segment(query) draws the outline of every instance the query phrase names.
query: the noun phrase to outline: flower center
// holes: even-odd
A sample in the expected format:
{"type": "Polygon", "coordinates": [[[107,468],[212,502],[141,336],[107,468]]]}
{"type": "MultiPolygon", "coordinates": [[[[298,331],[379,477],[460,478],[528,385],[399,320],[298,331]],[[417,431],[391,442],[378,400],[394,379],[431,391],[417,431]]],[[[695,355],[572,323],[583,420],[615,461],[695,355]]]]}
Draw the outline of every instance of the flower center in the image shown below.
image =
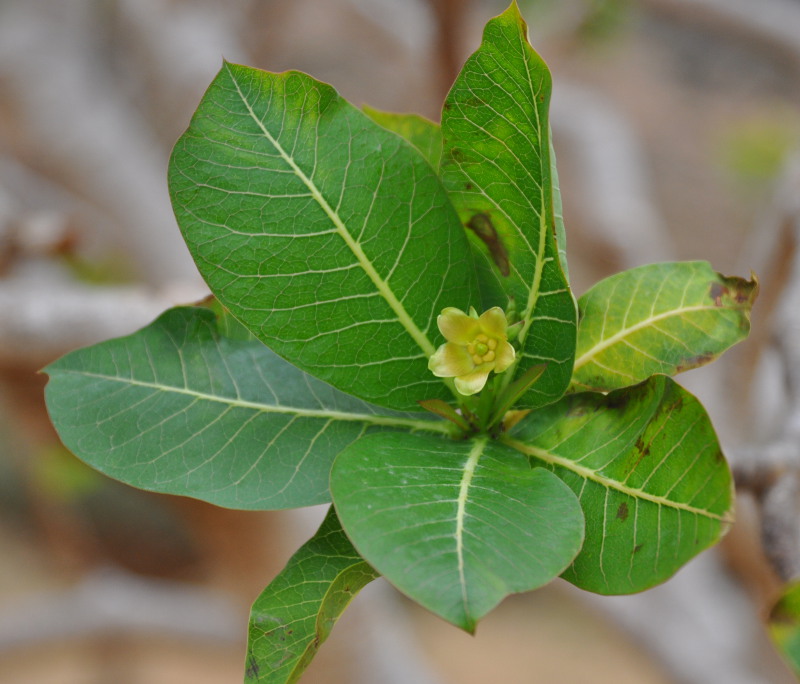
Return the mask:
{"type": "Polygon", "coordinates": [[[485,333],[480,333],[467,347],[467,351],[471,355],[473,362],[477,365],[494,361],[495,359],[495,350],[497,346],[497,340],[493,338],[489,338],[485,333]]]}

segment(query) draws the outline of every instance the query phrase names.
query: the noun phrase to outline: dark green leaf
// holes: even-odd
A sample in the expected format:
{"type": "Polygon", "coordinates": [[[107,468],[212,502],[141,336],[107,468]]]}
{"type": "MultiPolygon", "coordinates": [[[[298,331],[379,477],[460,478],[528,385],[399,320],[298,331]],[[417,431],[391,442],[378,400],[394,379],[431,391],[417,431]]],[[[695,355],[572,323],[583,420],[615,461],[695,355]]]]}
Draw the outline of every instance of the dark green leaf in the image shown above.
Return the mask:
{"type": "Polygon", "coordinates": [[[357,553],[343,532],[332,507],[324,522],[313,538],[298,550],[281,573],[271,582],[254,603],[250,617],[245,682],[263,684],[290,684],[297,681],[331,631],[332,627],[357,593],[378,575],[357,553]]]}
{"type": "Polygon", "coordinates": [[[398,134],[412,144],[428,161],[434,169],[438,169],[441,157],[442,143],[442,138],[440,126],[434,122],[419,115],[394,113],[381,111],[368,106],[363,106],[362,110],[374,121],[383,127],[398,134]]]}
{"type": "Polygon", "coordinates": [[[731,346],[745,338],[750,330],[750,312],[758,292],[757,281],[723,276],[715,272],[706,261],[651,264],[616,274],[597,283],[579,299],[580,319],[573,388],[605,391],[635,384],[656,373],[671,375],[709,363],[731,346]]]}
{"type": "Polygon", "coordinates": [[[641,384],[605,395],[587,392],[567,396],[558,403],[531,413],[514,427],[504,442],[531,457],[533,463],[548,467],[578,494],[586,519],[586,539],[581,552],[563,577],[582,588],[607,595],[641,591],[667,579],[688,560],[721,538],[732,519],[732,478],[707,415],[700,402],[669,378],[656,376],[641,384]]]}
{"type": "Polygon", "coordinates": [[[473,632],[476,622],[508,594],[530,590],[545,584],[564,570],[579,550],[583,535],[583,517],[573,492],[543,467],[532,469],[524,456],[499,444],[480,439],[459,442],[431,436],[396,433],[388,439],[372,434],[352,444],[337,457],[332,471],[331,490],[342,525],[360,553],[395,586],[422,605],[465,630],[473,632]]]}
{"type": "Polygon", "coordinates": [[[201,273],[222,303],[267,345],[300,368],[356,396],[393,408],[419,411],[418,399],[450,397],[447,387],[427,370],[427,358],[434,352],[435,318],[445,306],[467,307],[477,295],[472,258],[456,214],[434,170],[412,145],[381,127],[340,97],[333,88],[297,71],[275,74],[226,63],[204,96],[187,132],[178,140],[170,162],[170,193],[178,222],[201,273]]]}
{"type": "Polygon", "coordinates": [[[45,394],[51,418],[65,445],[86,462],[108,475],[132,485],[154,491],[191,496],[232,508],[269,509],[303,506],[329,501],[328,478],[334,455],[369,430],[429,428],[446,432],[447,424],[419,419],[372,406],[342,393],[287,364],[258,341],[225,338],[220,332],[213,312],[202,308],[179,308],[168,311],[149,326],[130,336],[112,340],[69,354],[44,369],[51,376],[45,394]]]}
{"type": "MultiPolygon", "coordinates": [[[[566,389],[571,376],[576,338],[576,309],[561,263],[558,249],[563,249],[563,224],[555,209],[548,117],[552,81],[546,65],[527,43],[527,28],[514,3],[505,13],[487,23],[481,48],[468,59],[447,98],[442,115],[444,149],[441,168],[442,178],[468,232],[476,257],[484,309],[494,305],[505,306],[509,297],[514,298],[524,324],[519,336],[521,348],[518,358],[520,372],[536,364],[548,364],[543,376],[522,399],[521,406],[536,407],[557,400],[566,389]],[[554,235],[558,229],[561,244],[557,247],[554,235]]],[[[510,382],[515,372],[511,369],[503,382],[510,382]]]]}

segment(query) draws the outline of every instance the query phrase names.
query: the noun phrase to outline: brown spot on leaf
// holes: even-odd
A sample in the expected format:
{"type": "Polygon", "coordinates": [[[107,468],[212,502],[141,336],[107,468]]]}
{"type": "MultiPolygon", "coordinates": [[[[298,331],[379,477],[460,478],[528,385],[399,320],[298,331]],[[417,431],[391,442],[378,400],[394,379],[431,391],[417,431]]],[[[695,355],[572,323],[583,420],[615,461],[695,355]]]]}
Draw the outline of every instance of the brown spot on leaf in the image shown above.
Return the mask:
{"type": "Polygon", "coordinates": [[[635,545],[633,551],[634,554],[639,552],[643,547],[644,544],[642,543],[635,545]]]}
{"type": "Polygon", "coordinates": [[[650,448],[649,444],[645,444],[641,436],[636,439],[635,448],[639,451],[642,457],[649,456],[650,452],[650,448]]]}
{"type": "Polygon", "coordinates": [[[730,294],[730,290],[725,286],[717,282],[712,282],[710,288],[709,294],[713,301],[716,307],[722,307],[722,298],[730,294]]]}
{"type": "Polygon", "coordinates": [[[489,215],[485,213],[476,213],[466,224],[467,228],[473,231],[478,238],[486,245],[493,260],[497,266],[501,274],[505,277],[509,276],[510,272],[510,265],[507,251],[489,215]]]}
{"type": "Polygon", "coordinates": [[[628,506],[626,502],[622,502],[619,506],[616,514],[616,518],[624,522],[628,518],[629,512],[628,506]]]}
{"type": "Polygon", "coordinates": [[[457,162],[463,160],[464,156],[463,152],[458,148],[450,148],[449,154],[451,158],[457,162]]]}
{"type": "Polygon", "coordinates": [[[467,182],[465,185],[465,189],[469,191],[471,191],[474,187],[472,183],[471,182],[467,182]]]}
{"type": "Polygon", "coordinates": [[[718,356],[715,354],[710,352],[706,352],[695,356],[684,359],[676,366],[675,371],[677,373],[692,369],[706,364],[714,360],[718,356]]]}

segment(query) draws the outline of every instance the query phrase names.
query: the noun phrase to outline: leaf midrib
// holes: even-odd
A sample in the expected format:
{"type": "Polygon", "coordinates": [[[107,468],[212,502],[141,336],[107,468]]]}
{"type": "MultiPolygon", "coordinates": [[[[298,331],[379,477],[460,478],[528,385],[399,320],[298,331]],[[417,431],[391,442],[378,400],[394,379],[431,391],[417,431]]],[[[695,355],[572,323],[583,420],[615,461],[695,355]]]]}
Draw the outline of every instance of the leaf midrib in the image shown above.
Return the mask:
{"type": "Polygon", "coordinates": [[[633,325],[623,329],[599,342],[594,345],[577,359],[573,369],[573,373],[588,363],[596,356],[606,349],[621,341],[628,336],[651,325],[656,322],[672,317],[679,317],[687,313],[702,311],[718,310],[720,307],[713,305],[694,305],[696,306],[682,307],[675,309],[671,309],[656,315],[652,315],[633,325]]]}
{"type": "Polygon", "coordinates": [[[472,621],[470,614],[464,563],[464,523],[466,516],[466,504],[468,500],[470,487],[477,464],[485,449],[487,442],[487,438],[481,438],[476,440],[465,462],[457,500],[456,526],[455,537],[458,568],[464,613],[467,620],[472,621]]]}
{"type": "Polygon", "coordinates": [[[185,388],[138,380],[82,371],[62,370],[60,372],[66,375],[73,375],[151,389],[158,391],[189,396],[196,399],[215,402],[235,408],[243,408],[263,413],[288,414],[306,418],[318,418],[367,423],[383,426],[406,427],[413,430],[422,430],[449,434],[450,430],[447,424],[443,421],[414,420],[416,419],[320,409],[299,408],[285,405],[271,405],[219,396],[185,388]]]}
{"type": "Polygon", "coordinates": [[[732,523],[733,519],[729,513],[722,515],[681,502],[671,500],[664,497],[652,494],[636,488],[626,486],[620,482],[601,475],[596,471],[579,465],[573,461],[544,450],[505,436],[501,441],[510,447],[524,454],[533,456],[549,464],[561,467],[571,471],[581,477],[634,498],[709,518],[727,524],[732,523]]]}
{"type": "Polygon", "coordinates": [[[262,122],[256,115],[239,86],[238,81],[226,62],[226,67],[238,94],[249,114],[264,136],[309,190],[312,196],[332,222],[337,232],[350,249],[367,275],[395,314],[398,320],[428,357],[434,353],[435,348],[426,335],[418,327],[387,283],[379,274],[357,240],[353,238],[342,219],[322,195],[319,189],[271,134],[262,122]]]}
{"type": "MultiPolygon", "coordinates": [[[[522,58],[526,73],[527,81],[531,89],[531,99],[536,120],[537,140],[540,151],[539,155],[541,184],[540,201],[538,214],[539,230],[537,250],[533,255],[535,259],[534,275],[528,291],[528,296],[524,313],[522,318],[523,326],[519,333],[518,337],[520,348],[524,351],[526,339],[533,321],[533,314],[538,302],[545,261],[547,231],[545,189],[545,171],[543,158],[545,154],[542,144],[542,124],[532,75],[530,69],[527,39],[519,31],[519,35],[522,58]]],[[[506,388],[516,374],[516,369],[523,355],[519,353],[504,379],[502,387],[506,388]]],[[[524,237],[522,227],[514,222],[514,226],[518,234],[524,237]]]]}

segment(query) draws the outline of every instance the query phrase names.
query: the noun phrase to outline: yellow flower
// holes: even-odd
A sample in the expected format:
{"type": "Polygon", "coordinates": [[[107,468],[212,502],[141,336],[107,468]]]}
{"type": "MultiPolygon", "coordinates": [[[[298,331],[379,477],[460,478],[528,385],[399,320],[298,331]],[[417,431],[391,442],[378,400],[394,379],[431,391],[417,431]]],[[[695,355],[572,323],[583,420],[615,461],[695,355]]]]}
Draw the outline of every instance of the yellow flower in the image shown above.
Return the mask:
{"type": "Polygon", "coordinates": [[[480,317],[471,309],[471,316],[456,308],[448,307],[438,316],[437,323],[447,342],[439,347],[429,360],[429,368],[436,377],[454,377],[456,389],[462,394],[468,396],[480,392],[485,385],[491,371],[499,373],[505,370],[514,362],[515,350],[507,340],[507,318],[501,307],[494,307],[483,313],[480,317]]]}

